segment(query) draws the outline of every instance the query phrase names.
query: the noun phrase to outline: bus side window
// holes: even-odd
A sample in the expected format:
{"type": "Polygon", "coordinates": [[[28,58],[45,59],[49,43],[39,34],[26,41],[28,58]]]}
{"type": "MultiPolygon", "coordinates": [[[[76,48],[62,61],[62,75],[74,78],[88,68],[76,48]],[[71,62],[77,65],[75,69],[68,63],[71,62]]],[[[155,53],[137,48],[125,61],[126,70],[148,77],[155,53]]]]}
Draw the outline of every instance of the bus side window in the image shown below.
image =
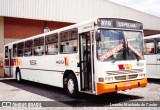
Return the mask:
{"type": "Polygon", "coordinates": [[[73,53],[77,52],[78,48],[77,42],[78,44],[77,40],[78,36],[77,38],[78,34],[78,33],[76,29],[72,29],[74,30],[71,30],[63,32],[60,33],[60,46],[61,44],[60,52],[63,53],[73,53]]]}
{"type": "Polygon", "coordinates": [[[24,47],[24,42],[21,42],[17,44],[17,56],[19,57],[23,57],[24,47]]]}
{"type": "Polygon", "coordinates": [[[31,40],[27,41],[25,43],[24,56],[32,56],[32,51],[33,41],[31,40]]]}
{"type": "Polygon", "coordinates": [[[154,39],[146,39],[144,42],[144,48],[145,54],[154,54],[155,52],[155,48],[154,39]]]}
{"type": "Polygon", "coordinates": [[[44,54],[44,49],[45,51],[44,46],[44,37],[39,37],[41,38],[35,38],[34,41],[34,46],[33,51],[35,56],[40,56],[44,54]]]}
{"type": "Polygon", "coordinates": [[[71,37],[70,36],[71,40],[70,42],[73,47],[73,51],[74,53],[78,51],[78,43],[77,45],[78,41],[78,32],[75,28],[73,31],[72,29],[69,33],[69,37],[70,35],[71,37]]]}
{"type": "Polygon", "coordinates": [[[17,44],[13,44],[13,57],[17,57],[17,44]]]}
{"type": "Polygon", "coordinates": [[[156,48],[157,52],[155,53],[160,53],[160,39],[156,39],[156,48]]]}
{"type": "Polygon", "coordinates": [[[49,55],[58,54],[58,34],[50,34],[52,35],[47,35],[45,38],[45,51],[46,55],[49,55]]]}
{"type": "Polygon", "coordinates": [[[5,58],[8,58],[8,46],[5,46],[5,58]]]}

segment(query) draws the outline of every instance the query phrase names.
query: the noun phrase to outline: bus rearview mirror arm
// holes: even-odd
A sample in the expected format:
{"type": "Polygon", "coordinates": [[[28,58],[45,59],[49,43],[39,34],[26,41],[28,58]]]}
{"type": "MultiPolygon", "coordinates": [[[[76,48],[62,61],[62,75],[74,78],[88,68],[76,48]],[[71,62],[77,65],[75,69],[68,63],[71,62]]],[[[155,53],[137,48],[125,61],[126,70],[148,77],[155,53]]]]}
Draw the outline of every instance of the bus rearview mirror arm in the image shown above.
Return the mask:
{"type": "Polygon", "coordinates": [[[99,31],[97,31],[96,34],[96,39],[97,43],[99,41],[101,41],[101,39],[99,31]]]}

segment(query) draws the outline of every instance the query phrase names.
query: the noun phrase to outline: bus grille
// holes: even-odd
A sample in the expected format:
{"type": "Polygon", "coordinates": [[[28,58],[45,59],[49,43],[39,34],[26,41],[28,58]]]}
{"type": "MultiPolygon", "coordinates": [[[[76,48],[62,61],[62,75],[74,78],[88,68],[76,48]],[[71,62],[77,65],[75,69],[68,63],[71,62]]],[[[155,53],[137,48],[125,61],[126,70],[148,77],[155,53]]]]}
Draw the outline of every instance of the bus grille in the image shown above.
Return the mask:
{"type": "Polygon", "coordinates": [[[135,75],[129,75],[129,79],[134,79],[138,77],[138,74],[133,74],[135,75]]]}
{"type": "Polygon", "coordinates": [[[107,71],[105,72],[109,75],[121,75],[124,74],[122,75],[134,73],[139,73],[143,72],[143,69],[134,69],[130,70],[125,70],[111,71],[107,71]]]}
{"type": "Polygon", "coordinates": [[[134,79],[138,77],[138,74],[133,74],[135,75],[127,75],[119,76],[115,76],[115,79],[118,80],[123,80],[134,79]]]}
{"type": "Polygon", "coordinates": [[[126,76],[115,76],[115,79],[118,80],[126,80],[126,76]]]}

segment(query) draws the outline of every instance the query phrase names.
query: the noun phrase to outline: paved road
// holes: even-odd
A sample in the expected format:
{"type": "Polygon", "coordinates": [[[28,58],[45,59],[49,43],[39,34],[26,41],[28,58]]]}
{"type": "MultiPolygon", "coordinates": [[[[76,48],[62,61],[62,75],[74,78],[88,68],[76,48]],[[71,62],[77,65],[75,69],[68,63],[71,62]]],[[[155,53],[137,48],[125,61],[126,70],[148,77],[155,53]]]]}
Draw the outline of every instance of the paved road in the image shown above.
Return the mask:
{"type": "MultiPolygon", "coordinates": [[[[23,81],[23,83],[17,83],[16,80],[10,79],[1,80],[3,79],[0,80],[0,100],[3,101],[54,101],[55,103],[56,108],[53,109],[63,109],[65,108],[60,106],[63,106],[68,107],[71,109],[78,109],[80,108],[86,110],[103,109],[108,109],[106,106],[110,105],[111,103],[114,104],[131,101],[160,101],[160,80],[149,80],[148,86],[146,88],[142,88],[134,89],[126,91],[127,92],[122,91],[117,94],[105,94],[100,96],[96,96],[87,94],[79,94],[78,98],[77,99],[73,99],[67,96],[63,90],[63,89],[51,86],[35,83],[27,81],[23,81]],[[77,107],[79,108],[74,108],[77,107]]],[[[153,109],[158,110],[158,108],[149,108],[151,107],[143,108],[137,107],[136,109],[153,109]]],[[[119,108],[115,107],[109,107],[109,109],[120,109],[124,109],[123,107],[119,108]]],[[[52,109],[47,107],[48,108],[31,108],[36,110],[43,109],[52,109]]],[[[135,110],[135,107],[131,108],[127,107],[124,108],[127,109],[131,109],[135,110]]],[[[20,109],[21,110],[21,108],[11,108],[14,110],[20,109]]],[[[6,110],[10,108],[0,108],[6,110]]],[[[24,108],[22,109],[26,109],[28,108],[24,108]]]]}

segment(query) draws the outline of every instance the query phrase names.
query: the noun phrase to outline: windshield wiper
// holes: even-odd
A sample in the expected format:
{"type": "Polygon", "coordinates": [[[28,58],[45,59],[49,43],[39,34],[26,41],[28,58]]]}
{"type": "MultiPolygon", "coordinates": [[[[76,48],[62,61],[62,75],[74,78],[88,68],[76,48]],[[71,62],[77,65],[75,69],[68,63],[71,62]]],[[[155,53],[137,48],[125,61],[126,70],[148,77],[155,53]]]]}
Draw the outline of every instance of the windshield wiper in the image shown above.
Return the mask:
{"type": "Polygon", "coordinates": [[[128,42],[126,38],[125,43],[125,51],[126,59],[128,59],[129,53],[128,42]],[[128,57],[127,55],[128,52],[128,57]]]}
{"type": "Polygon", "coordinates": [[[138,57],[139,56],[134,53],[135,56],[137,60],[138,61],[141,59],[138,57]]]}
{"type": "Polygon", "coordinates": [[[123,47],[123,59],[127,60],[127,47],[126,49],[127,45],[126,47],[126,42],[124,38],[123,47]]]}
{"type": "Polygon", "coordinates": [[[139,55],[139,54],[135,48],[130,45],[127,39],[125,39],[124,48],[125,59],[128,59],[129,55],[130,57],[129,47],[133,52],[135,54],[133,54],[136,58],[138,62],[140,60],[139,55]],[[137,53],[138,53],[138,54],[137,55],[137,53]]]}
{"type": "MultiPolygon", "coordinates": [[[[125,51],[126,51],[126,53],[128,53],[128,54],[126,55],[127,58],[127,55],[128,55],[128,58],[131,55],[129,54],[129,46],[130,46],[132,49],[133,47],[129,43],[128,40],[126,39],[126,43],[125,44],[126,44],[125,51]],[[128,45],[129,45],[129,46],[128,45]]],[[[136,58],[138,62],[140,60],[137,54],[134,52],[136,50],[134,49],[134,51],[131,49],[133,51],[133,54],[132,55],[134,55],[136,58]]]]}
{"type": "MultiPolygon", "coordinates": [[[[123,51],[122,49],[123,55],[123,59],[127,60],[129,56],[129,51],[128,42],[129,41],[125,40],[122,42],[123,46],[123,51]],[[128,57],[127,58],[127,56],[128,56],[128,57]]],[[[118,53],[113,55],[113,59],[112,63],[115,63],[120,56],[120,54],[118,53]],[[114,57],[114,55],[115,55],[115,56],[114,57]]]]}

